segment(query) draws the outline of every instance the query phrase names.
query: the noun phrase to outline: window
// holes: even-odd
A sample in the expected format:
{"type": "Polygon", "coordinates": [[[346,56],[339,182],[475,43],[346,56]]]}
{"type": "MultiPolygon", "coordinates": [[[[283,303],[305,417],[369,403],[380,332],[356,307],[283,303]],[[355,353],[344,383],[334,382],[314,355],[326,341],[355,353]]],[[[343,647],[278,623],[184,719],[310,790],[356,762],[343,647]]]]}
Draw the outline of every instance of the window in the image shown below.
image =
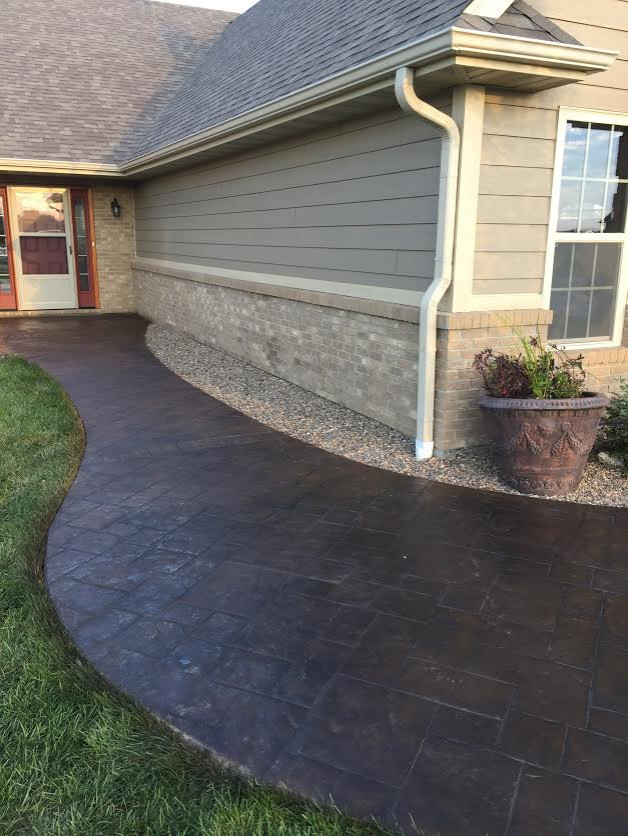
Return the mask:
{"type": "Polygon", "coordinates": [[[551,339],[561,343],[601,344],[619,341],[623,324],[623,314],[626,304],[626,292],[622,278],[624,272],[628,181],[628,118],[603,120],[599,114],[586,118],[588,114],[568,115],[561,118],[561,133],[563,144],[558,155],[550,245],[551,307],[555,316],[549,334],[551,339]]]}

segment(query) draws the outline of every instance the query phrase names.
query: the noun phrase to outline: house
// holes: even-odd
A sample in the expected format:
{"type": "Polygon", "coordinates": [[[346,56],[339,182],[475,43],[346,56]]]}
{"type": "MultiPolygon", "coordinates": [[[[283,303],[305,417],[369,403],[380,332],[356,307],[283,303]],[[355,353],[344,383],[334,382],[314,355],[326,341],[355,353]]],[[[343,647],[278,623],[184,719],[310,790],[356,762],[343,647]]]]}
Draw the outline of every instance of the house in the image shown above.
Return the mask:
{"type": "Polygon", "coordinates": [[[444,453],[482,440],[471,359],[481,347],[513,345],[512,324],[582,352],[596,388],[609,388],[628,371],[626,216],[628,168],[628,4],[622,0],[533,0],[346,0],[261,0],[242,16],[145,0],[31,0],[26,14],[20,0],[3,0],[2,78],[0,308],[21,313],[68,309],[139,312],[416,437],[418,456],[444,453]]]}

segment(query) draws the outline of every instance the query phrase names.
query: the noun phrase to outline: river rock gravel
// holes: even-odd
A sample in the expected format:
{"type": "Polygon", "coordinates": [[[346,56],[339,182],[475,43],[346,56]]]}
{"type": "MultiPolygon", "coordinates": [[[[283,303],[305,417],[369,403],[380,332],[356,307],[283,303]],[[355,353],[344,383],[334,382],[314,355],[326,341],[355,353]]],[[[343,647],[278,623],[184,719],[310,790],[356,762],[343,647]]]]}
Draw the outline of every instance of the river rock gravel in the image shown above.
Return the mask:
{"type": "MultiPolygon", "coordinates": [[[[291,436],[359,462],[409,475],[469,487],[517,494],[501,481],[488,447],[467,450],[449,458],[436,458],[418,462],[413,455],[413,439],[380,423],[265,372],[235,357],[157,324],[150,324],[146,336],[147,347],[166,367],[199,389],[267,425],[291,436]]],[[[579,503],[621,507],[628,507],[628,480],[624,474],[605,467],[591,459],[579,488],[571,494],[560,499],[579,503]]]]}

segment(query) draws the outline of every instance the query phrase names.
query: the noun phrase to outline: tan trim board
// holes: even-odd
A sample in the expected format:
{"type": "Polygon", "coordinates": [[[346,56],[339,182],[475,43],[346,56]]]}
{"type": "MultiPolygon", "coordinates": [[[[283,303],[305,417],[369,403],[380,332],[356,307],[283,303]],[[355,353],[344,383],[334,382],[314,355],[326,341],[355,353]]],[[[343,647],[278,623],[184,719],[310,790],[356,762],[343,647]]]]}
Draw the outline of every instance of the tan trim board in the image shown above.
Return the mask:
{"type": "Polygon", "coordinates": [[[465,311],[474,309],[472,301],[476,245],[482,150],[484,123],[485,89],[483,87],[467,86],[454,90],[454,117],[460,126],[462,131],[458,197],[456,216],[455,249],[454,258],[454,280],[451,291],[450,306],[453,311],[465,311]]]}
{"type": "Polygon", "coordinates": [[[482,311],[536,309],[546,308],[542,293],[527,293],[481,294],[477,293],[472,296],[471,310],[482,311]]]}
{"type": "Polygon", "coordinates": [[[366,285],[347,285],[304,278],[254,273],[139,257],[132,264],[134,270],[150,272],[198,283],[215,285],[258,294],[272,296],[397,320],[418,323],[419,319],[419,305],[422,294],[418,292],[371,287],[366,285]]]}
{"type": "Polygon", "coordinates": [[[0,158],[0,170],[15,173],[54,174],[119,177],[125,177],[119,165],[114,164],[98,164],[83,162],[59,161],[34,159],[0,158]]]}

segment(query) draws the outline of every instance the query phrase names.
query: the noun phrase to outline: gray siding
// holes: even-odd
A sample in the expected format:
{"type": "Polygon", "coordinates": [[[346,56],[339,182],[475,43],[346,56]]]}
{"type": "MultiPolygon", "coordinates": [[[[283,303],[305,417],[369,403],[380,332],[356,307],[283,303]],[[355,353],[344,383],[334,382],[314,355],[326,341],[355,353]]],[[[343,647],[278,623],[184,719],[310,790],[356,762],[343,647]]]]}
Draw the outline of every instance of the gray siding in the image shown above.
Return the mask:
{"type": "Polygon", "coordinates": [[[535,7],[580,41],[590,46],[620,50],[619,59],[609,71],[592,76],[585,82],[533,95],[487,91],[478,213],[477,246],[474,274],[474,292],[479,293],[541,293],[543,286],[559,106],[628,113],[628,3],[623,0],[600,0],[596,4],[586,0],[536,0],[535,7]]]}
{"type": "Polygon", "coordinates": [[[140,185],[136,191],[137,255],[143,257],[243,272],[243,278],[255,278],[255,274],[290,277],[291,286],[316,287],[335,293],[416,304],[433,275],[437,206],[440,142],[434,130],[395,110],[327,129],[234,158],[156,178],[140,185]]]}

